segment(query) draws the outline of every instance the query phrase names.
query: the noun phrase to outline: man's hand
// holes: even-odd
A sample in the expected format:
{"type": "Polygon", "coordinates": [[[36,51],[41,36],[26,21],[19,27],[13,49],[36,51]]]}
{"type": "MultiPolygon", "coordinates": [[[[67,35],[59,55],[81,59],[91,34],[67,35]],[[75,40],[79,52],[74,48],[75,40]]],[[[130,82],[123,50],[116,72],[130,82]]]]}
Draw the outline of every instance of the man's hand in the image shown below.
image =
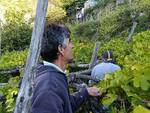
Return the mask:
{"type": "Polygon", "coordinates": [[[99,90],[97,87],[89,87],[88,89],[87,87],[88,94],[91,96],[99,96],[100,95],[99,90]]]}

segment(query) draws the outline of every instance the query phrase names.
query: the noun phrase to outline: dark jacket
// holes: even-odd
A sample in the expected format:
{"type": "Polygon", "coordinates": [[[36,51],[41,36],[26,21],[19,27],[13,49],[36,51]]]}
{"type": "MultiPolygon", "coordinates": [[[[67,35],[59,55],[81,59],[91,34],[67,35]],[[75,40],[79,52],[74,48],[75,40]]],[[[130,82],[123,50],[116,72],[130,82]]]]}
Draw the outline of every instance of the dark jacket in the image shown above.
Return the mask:
{"type": "Polygon", "coordinates": [[[40,65],[37,70],[36,78],[35,83],[35,88],[32,99],[31,113],[71,113],[75,112],[78,107],[88,98],[88,93],[86,89],[83,89],[82,91],[75,93],[72,95],[71,96],[69,92],[67,78],[65,74],[52,67],[48,66],[40,65]]]}

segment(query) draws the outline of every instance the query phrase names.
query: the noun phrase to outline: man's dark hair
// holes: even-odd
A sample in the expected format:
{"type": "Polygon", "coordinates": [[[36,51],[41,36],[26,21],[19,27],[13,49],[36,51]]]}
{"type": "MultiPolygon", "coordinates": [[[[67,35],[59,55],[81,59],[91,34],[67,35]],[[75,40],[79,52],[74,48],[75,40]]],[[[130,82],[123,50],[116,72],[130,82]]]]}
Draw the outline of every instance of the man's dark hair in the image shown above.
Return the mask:
{"type": "Polygon", "coordinates": [[[112,59],[113,58],[113,54],[112,51],[108,50],[109,51],[105,51],[102,55],[102,58],[108,59],[112,59]]]}
{"type": "Polygon", "coordinates": [[[40,54],[43,60],[50,62],[52,62],[57,59],[58,55],[58,46],[61,46],[59,45],[63,46],[64,42],[64,41],[66,38],[70,38],[70,30],[66,27],[64,25],[60,25],[59,23],[59,25],[55,24],[51,24],[47,25],[44,31],[42,41],[41,50],[40,54]]]}
{"type": "Polygon", "coordinates": [[[109,62],[107,63],[111,62],[109,63],[115,63],[115,62],[113,58],[113,52],[109,50],[107,51],[106,51],[102,54],[102,58],[104,62],[109,62]]]}

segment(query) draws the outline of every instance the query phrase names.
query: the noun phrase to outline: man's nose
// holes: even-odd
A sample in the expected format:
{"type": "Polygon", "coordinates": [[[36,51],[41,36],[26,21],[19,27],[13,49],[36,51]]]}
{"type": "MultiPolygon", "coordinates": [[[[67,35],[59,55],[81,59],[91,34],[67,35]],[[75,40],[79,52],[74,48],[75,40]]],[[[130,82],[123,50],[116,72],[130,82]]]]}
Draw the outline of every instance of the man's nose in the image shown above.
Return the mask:
{"type": "Polygon", "coordinates": [[[71,42],[71,47],[74,48],[74,44],[72,43],[71,42]]]}
{"type": "Polygon", "coordinates": [[[74,48],[74,44],[72,44],[72,48],[74,48]]]}

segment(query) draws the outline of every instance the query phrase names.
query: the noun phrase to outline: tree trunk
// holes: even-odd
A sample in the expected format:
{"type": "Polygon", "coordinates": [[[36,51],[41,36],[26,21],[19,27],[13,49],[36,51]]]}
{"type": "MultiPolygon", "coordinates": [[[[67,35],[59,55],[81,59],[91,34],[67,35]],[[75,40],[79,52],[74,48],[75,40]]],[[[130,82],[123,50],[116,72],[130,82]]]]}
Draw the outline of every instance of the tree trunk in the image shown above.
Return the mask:
{"type": "Polygon", "coordinates": [[[97,59],[98,61],[97,53],[98,55],[98,51],[100,47],[100,44],[101,43],[97,42],[95,43],[95,47],[93,51],[92,57],[90,62],[89,69],[90,69],[94,68],[92,67],[95,66],[97,59]]]}
{"type": "Polygon", "coordinates": [[[129,34],[126,40],[126,42],[130,42],[132,38],[132,36],[134,33],[135,29],[137,25],[137,22],[133,22],[133,25],[129,34]]]}
{"type": "Polygon", "coordinates": [[[21,88],[18,95],[16,102],[16,106],[14,112],[15,113],[29,113],[29,111],[31,104],[32,91],[33,91],[32,87],[33,77],[34,79],[33,72],[33,67],[36,66],[38,59],[40,51],[41,40],[43,35],[44,28],[45,22],[45,17],[47,9],[48,4],[48,0],[38,0],[38,2],[36,12],[35,22],[32,34],[31,42],[29,52],[28,58],[27,58],[25,71],[24,76],[22,82],[21,88]]]}

